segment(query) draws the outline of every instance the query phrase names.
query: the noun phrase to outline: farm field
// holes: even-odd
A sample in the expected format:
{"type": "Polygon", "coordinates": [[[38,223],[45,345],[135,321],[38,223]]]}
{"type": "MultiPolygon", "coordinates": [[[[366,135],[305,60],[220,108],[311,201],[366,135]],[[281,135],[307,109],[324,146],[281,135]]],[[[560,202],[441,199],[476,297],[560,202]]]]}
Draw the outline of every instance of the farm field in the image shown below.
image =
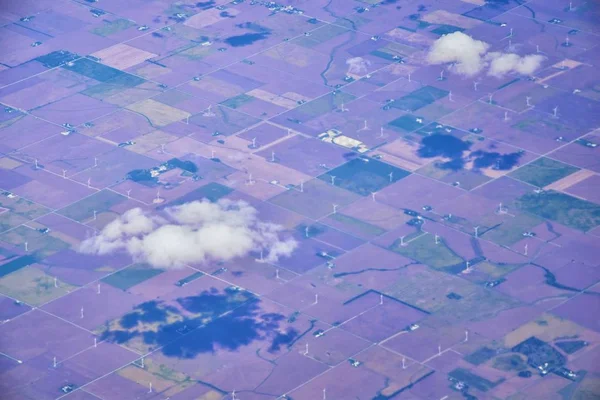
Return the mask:
{"type": "Polygon", "coordinates": [[[598,1],[520,0],[195,0],[43,0],[2,1],[0,18],[0,400],[590,400],[600,398],[600,10],[598,1]]]}

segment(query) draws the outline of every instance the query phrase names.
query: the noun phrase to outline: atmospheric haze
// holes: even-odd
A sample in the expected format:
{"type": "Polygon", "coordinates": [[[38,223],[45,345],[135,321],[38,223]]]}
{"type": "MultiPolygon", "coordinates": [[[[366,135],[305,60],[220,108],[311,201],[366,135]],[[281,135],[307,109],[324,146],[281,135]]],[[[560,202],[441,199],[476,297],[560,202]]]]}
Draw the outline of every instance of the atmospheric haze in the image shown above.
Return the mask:
{"type": "Polygon", "coordinates": [[[276,262],[280,257],[289,256],[296,249],[297,243],[293,238],[282,240],[279,235],[283,229],[280,225],[259,221],[256,210],[246,202],[222,199],[215,203],[204,200],[166,208],[163,216],[153,215],[138,208],[131,209],[104,227],[98,234],[83,241],[80,247],[80,252],[95,254],[109,254],[123,249],[139,262],[145,262],[158,268],[178,268],[186,264],[201,263],[209,261],[225,261],[244,256],[253,251],[262,251],[266,262],[276,262]]]}
{"type": "Polygon", "coordinates": [[[513,53],[493,52],[487,53],[490,47],[488,43],[475,39],[468,35],[458,31],[443,36],[436,40],[431,47],[427,56],[428,64],[441,64],[452,63],[449,69],[463,76],[474,76],[488,68],[487,74],[498,78],[510,73],[516,73],[524,75],[532,75],[540,66],[545,57],[537,54],[522,56],[513,53]]]}

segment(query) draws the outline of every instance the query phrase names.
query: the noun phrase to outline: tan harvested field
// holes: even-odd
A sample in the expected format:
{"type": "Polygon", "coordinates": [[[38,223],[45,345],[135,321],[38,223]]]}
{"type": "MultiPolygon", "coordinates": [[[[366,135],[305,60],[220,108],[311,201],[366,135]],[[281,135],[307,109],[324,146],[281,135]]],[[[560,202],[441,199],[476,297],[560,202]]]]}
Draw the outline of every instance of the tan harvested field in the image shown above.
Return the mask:
{"type": "Polygon", "coordinates": [[[555,73],[545,77],[542,79],[535,81],[539,84],[544,84],[545,82],[558,76],[569,71],[574,68],[583,64],[574,60],[564,59],[557,63],[552,66],[560,70],[555,73]],[[563,67],[563,61],[566,68],[563,70],[559,69],[563,67]]]}
{"type": "Polygon", "coordinates": [[[475,19],[466,17],[462,15],[453,13],[443,10],[436,10],[432,12],[423,16],[422,20],[428,22],[432,24],[443,24],[456,26],[467,29],[472,28],[480,24],[482,22],[475,19]]]}
{"type": "MultiPolygon", "coordinates": [[[[212,25],[230,17],[222,17],[221,15],[222,11],[217,8],[211,8],[211,9],[201,12],[187,19],[183,24],[190,27],[198,29],[206,27],[212,25]]],[[[239,15],[240,11],[234,8],[228,8],[228,15],[233,16],[239,15]]]]}
{"type": "Polygon", "coordinates": [[[95,57],[100,58],[102,63],[117,69],[126,69],[141,63],[149,59],[157,56],[156,54],[139,49],[138,48],[121,43],[104,49],[92,54],[95,57]]]}
{"type": "Polygon", "coordinates": [[[170,388],[176,383],[172,381],[162,378],[146,370],[136,366],[132,365],[124,368],[119,371],[118,374],[123,377],[139,384],[143,386],[148,387],[150,381],[154,390],[161,392],[170,388]]]}
{"type": "Polygon", "coordinates": [[[552,342],[554,338],[559,337],[578,335],[584,330],[574,323],[562,318],[548,314],[544,314],[536,320],[528,323],[516,329],[504,337],[504,346],[511,348],[532,336],[535,336],[540,339],[545,341],[552,342]]]}
{"type": "Polygon", "coordinates": [[[298,67],[305,67],[309,65],[311,57],[313,51],[297,45],[289,43],[283,46],[278,46],[274,48],[270,49],[262,54],[271,58],[284,61],[285,62],[294,65],[298,67]]]}
{"type": "Polygon", "coordinates": [[[180,121],[192,115],[187,112],[150,99],[139,102],[135,103],[127,107],[127,109],[140,113],[150,120],[153,126],[165,126],[177,121],[180,121]]]}
{"type": "Polygon", "coordinates": [[[419,147],[417,143],[399,139],[378,148],[380,152],[384,153],[384,160],[392,164],[408,170],[413,171],[436,160],[441,160],[441,158],[422,159],[416,153],[419,147]]]}
{"type": "Polygon", "coordinates": [[[135,73],[141,77],[148,79],[153,79],[165,74],[171,73],[173,71],[169,68],[165,68],[155,64],[149,64],[136,70],[135,73]]]}
{"type": "Polygon", "coordinates": [[[128,147],[128,149],[139,154],[143,154],[156,148],[163,144],[173,141],[177,139],[177,137],[164,132],[159,130],[156,130],[147,134],[139,136],[134,139],[135,144],[128,147]]]}
{"type": "Polygon", "coordinates": [[[22,163],[16,160],[6,157],[2,157],[4,158],[0,158],[0,168],[5,169],[13,169],[18,167],[22,165],[22,163]]]}
{"type": "MultiPolygon", "coordinates": [[[[260,89],[255,89],[245,93],[254,97],[267,102],[289,109],[291,109],[297,106],[297,102],[295,100],[271,93],[267,91],[260,89]]],[[[295,92],[294,95],[299,96],[295,92]]]]}
{"type": "Polygon", "coordinates": [[[219,158],[223,164],[227,165],[242,171],[248,171],[253,174],[253,179],[263,179],[267,181],[278,180],[281,185],[292,184],[297,184],[301,181],[309,181],[311,177],[296,170],[284,166],[280,164],[267,162],[264,158],[235,149],[223,146],[217,143],[207,144],[196,141],[190,138],[182,138],[169,144],[169,152],[175,156],[180,157],[190,153],[194,153],[207,158],[211,158],[211,150],[215,150],[215,157],[219,158]]]}
{"type": "Polygon", "coordinates": [[[194,81],[189,83],[190,85],[198,88],[202,90],[221,95],[227,98],[233,97],[238,95],[244,92],[242,88],[234,84],[223,81],[210,76],[206,76],[199,81],[194,81]]]}
{"type": "Polygon", "coordinates": [[[429,47],[434,41],[434,39],[419,33],[414,33],[401,28],[395,28],[390,31],[386,34],[393,39],[398,39],[410,43],[414,44],[417,46],[425,46],[429,47]]]}
{"type": "Polygon", "coordinates": [[[549,185],[543,188],[546,190],[550,190],[563,191],[576,184],[596,174],[592,171],[583,169],[576,172],[549,185]]]}

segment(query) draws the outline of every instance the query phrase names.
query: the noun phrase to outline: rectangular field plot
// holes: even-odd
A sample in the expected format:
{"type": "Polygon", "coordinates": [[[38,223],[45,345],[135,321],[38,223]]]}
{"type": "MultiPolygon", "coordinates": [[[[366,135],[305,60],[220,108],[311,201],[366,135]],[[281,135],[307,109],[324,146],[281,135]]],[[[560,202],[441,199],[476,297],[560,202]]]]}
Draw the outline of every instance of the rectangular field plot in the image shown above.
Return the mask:
{"type": "Polygon", "coordinates": [[[125,291],[134,286],[164,272],[162,269],[156,269],[144,264],[136,264],[109,276],[103,279],[103,282],[125,291]]]}
{"type": "Polygon", "coordinates": [[[377,160],[371,159],[367,162],[362,159],[356,158],[318,177],[320,179],[326,182],[330,183],[333,177],[335,186],[348,190],[362,196],[367,196],[374,192],[376,192],[409,175],[409,172],[377,160]]]}
{"type": "Polygon", "coordinates": [[[452,271],[456,269],[460,270],[464,269],[464,260],[450,249],[442,239],[436,244],[432,235],[424,234],[411,241],[407,237],[403,246],[398,238],[390,247],[390,250],[429,266],[438,269],[442,269],[452,271]]]}
{"type": "Polygon", "coordinates": [[[126,197],[112,191],[107,190],[103,190],[96,193],[62,209],[57,213],[59,214],[76,221],[80,222],[87,219],[93,218],[94,211],[98,214],[111,210],[111,208],[127,200],[126,197]]]}
{"type": "Polygon", "coordinates": [[[517,205],[521,210],[526,211],[543,218],[558,222],[569,227],[583,231],[587,231],[599,225],[600,225],[600,205],[595,204],[569,195],[553,191],[548,191],[537,194],[533,193],[527,194],[518,199],[517,205]]]}
{"type": "Polygon", "coordinates": [[[75,287],[59,281],[58,280],[55,288],[54,277],[50,276],[33,266],[27,266],[0,279],[0,293],[1,293],[31,305],[38,306],[65,295],[74,289],[75,287]]]}
{"type": "Polygon", "coordinates": [[[542,188],[570,175],[580,170],[580,169],[549,158],[543,157],[521,167],[515,171],[510,173],[509,176],[528,183],[535,186],[542,188]]]}
{"type": "Polygon", "coordinates": [[[431,86],[425,86],[402,97],[391,103],[392,107],[407,111],[415,111],[428,105],[433,103],[438,100],[447,96],[449,92],[448,91],[431,86]]]}

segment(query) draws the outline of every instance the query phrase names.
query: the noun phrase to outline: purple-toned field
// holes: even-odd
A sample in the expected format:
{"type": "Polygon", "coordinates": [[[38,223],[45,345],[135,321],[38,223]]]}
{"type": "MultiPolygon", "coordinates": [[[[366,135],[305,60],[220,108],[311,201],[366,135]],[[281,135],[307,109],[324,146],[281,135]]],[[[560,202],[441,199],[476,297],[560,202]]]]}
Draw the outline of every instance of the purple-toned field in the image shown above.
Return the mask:
{"type": "Polygon", "coordinates": [[[485,1],[309,0],[256,1],[58,0],[51,2],[5,1],[0,11],[0,279],[0,398],[13,400],[219,400],[333,399],[480,400],[591,398],[598,395],[600,283],[600,126],[598,6],[592,1],[532,0],[485,1]],[[554,369],[544,376],[537,367],[547,361],[554,369]]]}

